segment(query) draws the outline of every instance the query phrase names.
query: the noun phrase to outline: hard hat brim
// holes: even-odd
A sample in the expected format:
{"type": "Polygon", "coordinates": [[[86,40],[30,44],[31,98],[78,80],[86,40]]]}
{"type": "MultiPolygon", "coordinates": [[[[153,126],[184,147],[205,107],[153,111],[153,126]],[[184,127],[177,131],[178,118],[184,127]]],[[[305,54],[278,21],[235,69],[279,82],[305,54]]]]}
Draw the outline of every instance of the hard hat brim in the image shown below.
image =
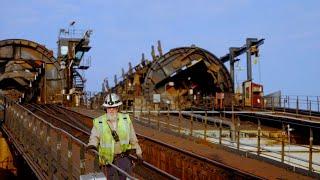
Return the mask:
{"type": "Polygon", "coordinates": [[[120,102],[110,105],[106,103],[103,103],[102,106],[106,108],[113,107],[117,107],[123,104],[121,103],[123,102],[120,102]]]}

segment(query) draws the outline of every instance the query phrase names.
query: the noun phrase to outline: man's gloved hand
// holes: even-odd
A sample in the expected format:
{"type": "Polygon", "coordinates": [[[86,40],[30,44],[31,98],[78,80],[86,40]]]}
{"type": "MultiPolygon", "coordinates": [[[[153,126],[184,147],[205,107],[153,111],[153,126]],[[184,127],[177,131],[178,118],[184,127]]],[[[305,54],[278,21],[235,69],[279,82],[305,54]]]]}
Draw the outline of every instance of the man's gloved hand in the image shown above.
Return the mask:
{"type": "Polygon", "coordinates": [[[86,147],[86,151],[92,150],[96,150],[97,152],[97,150],[96,146],[92,145],[90,145],[86,147]]]}

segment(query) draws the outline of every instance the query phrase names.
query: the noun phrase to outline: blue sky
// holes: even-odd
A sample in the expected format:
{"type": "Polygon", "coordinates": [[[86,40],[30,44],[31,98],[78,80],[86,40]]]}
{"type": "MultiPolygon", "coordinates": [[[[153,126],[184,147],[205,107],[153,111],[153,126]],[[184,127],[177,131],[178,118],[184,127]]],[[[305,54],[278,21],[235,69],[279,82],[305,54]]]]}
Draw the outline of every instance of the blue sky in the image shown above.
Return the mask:
{"type": "MultiPolygon", "coordinates": [[[[320,50],[320,1],[313,0],[305,1],[296,0],[272,1],[257,1],[249,0],[229,1],[200,0],[196,1],[182,0],[173,1],[165,0],[144,1],[140,0],[123,0],[119,1],[95,0],[86,1],[82,0],[30,0],[26,1],[8,0],[1,0],[0,23],[0,39],[17,38],[29,39],[38,42],[55,51],[58,32],[59,28],[66,28],[71,21],[76,21],[76,27],[82,29],[90,28],[94,30],[91,41],[92,49],[89,54],[92,58],[92,67],[86,72],[87,90],[100,90],[102,81],[106,77],[113,81],[113,74],[121,74],[121,67],[127,68],[130,60],[134,65],[140,62],[141,53],[145,53],[150,60],[150,53],[151,45],[155,45],[160,39],[165,53],[174,47],[187,46],[194,44],[210,51],[219,57],[227,53],[229,47],[244,45],[246,37],[266,38],[265,43],[260,49],[260,72],[258,64],[253,66],[253,77],[255,82],[260,82],[264,85],[266,94],[277,90],[282,90],[283,94],[292,95],[320,95],[320,85],[319,81],[320,67],[320,59],[318,55],[320,50]]],[[[237,77],[239,81],[245,79],[245,71],[239,71],[237,77]]],[[[245,56],[241,56],[240,66],[245,67],[245,56]]]]}

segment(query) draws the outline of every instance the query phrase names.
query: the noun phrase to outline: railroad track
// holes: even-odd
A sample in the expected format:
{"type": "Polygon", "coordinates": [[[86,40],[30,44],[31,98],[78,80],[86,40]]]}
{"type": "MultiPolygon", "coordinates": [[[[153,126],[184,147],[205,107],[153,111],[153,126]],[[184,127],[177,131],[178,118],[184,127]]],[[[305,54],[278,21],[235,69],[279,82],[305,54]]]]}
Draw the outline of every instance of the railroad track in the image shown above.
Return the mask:
{"type": "Polygon", "coordinates": [[[68,116],[64,117],[58,112],[60,111],[55,111],[54,109],[50,109],[48,106],[44,105],[31,104],[27,104],[25,107],[30,110],[30,111],[43,118],[47,121],[55,126],[60,128],[68,132],[72,135],[77,138],[81,141],[87,144],[90,136],[90,131],[86,128],[83,127],[78,123],[69,119],[68,116]]]}

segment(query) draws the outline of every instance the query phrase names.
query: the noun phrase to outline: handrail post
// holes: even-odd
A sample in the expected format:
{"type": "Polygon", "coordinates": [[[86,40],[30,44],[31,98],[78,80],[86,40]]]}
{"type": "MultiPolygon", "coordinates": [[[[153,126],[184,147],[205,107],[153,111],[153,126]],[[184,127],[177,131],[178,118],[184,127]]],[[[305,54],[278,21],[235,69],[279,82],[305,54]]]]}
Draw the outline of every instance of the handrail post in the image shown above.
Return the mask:
{"type": "Polygon", "coordinates": [[[284,102],[283,111],[286,112],[285,107],[286,109],[286,106],[287,96],[284,97],[284,102]]]}
{"type": "Polygon", "coordinates": [[[317,96],[317,102],[318,108],[318,112],[320,112],[320,103],[319,96],[317,96]]]}
{"type": "Polygon", "coordinates": [[[170,114],[169,113],[169,105],[168,103],[167,114],[167,119],[166,124],[168,130],[169,128],[170,114]]]}
{"type": "Polygon", "coordinates": [[[272,107],[272,112],[274,112],[274,97],[270,97],[273,99],[271,99],[272,107]]]}
{"type": "Polygon", "coordinates": [[[160,132],[160,121],[159,123],[160,116],[159,118],[160,114],[160,109],[158,107],[158,111],[157,122],[158,129],[160,132]]]}
{"type": "Polygon", "coordinates": [[[207,134],[207,109],[205,112],[205,120],[204,124],[205,123],[204,135],[204,139],[206,142],[207,134]]]}
{"type": "Polygon", "coordinates": [[[298,117],[299,105],[299,97],[297,95],[296,106],[296,117],[298,117]]]}
{"type": "Polygon", "coordinates": [[[257,155],[260,156],[261,151],[261,147],[260,142],[261,144],[261,123],[259,118],[258,121],[258,135],[257,139],[258,137],[257,142],[257,155]]]}
{"type": "Polygon", "coordinates": [[[311,121],[312,117],[312,104],[310,103],[312,103],[310,99],[309,104],[309,118],[311,121]]]}
{"type": "Polygon", "coordinates": [[[193,110],[192,110],[190,122],[190,136],[194,135],[193,134],[193,110]]]}
{"type": "Polygon", "coordinates": [[[181,109],[179,109],[179,115],[178,122],[179,120],[178,125],[178,132],[180,135],[181,127],[181,109]]]}
{"type": "Polygon", "coordinates": [[[231,109],[232,107],[232,113],[231,111],[232,115],[231,113],[232,117],[232,123],[235,124],[235,118],[234,113],[234,109],[233,98],[232,101],[232,105],[231,109]]]}
{"type": "Polygon", "coordinates": [[[238,115],[237,118],[238,119],[237,126],[236,130],[237,128],[237,148],[239,151],[240,147],[240,119],[238,115]]]}
{"type": "Polygon", "coordinates": [[[309,171],[313,171],[312,164],[313,164],[312,161],[313,161],[312,158],[313,160],[312,154],[313,156],[313,132],[311,127],[310,128],[309,146],[309,171]]]}
{"type": "Polygon", "coordinates": [[[220,118],[219,131],[219,144],[222,144],[222,121],[220,118]]]}
{"type": "Polygon", "coordinates": [[[281,141],[281,162],[284,163],[285,149],[284,150],[285,146],[285,126],[286,125],[282,124],[282,134],[281,138],[282,136],[281,141]]]}
{"type": "Polygon", "coordinates": [[[151,116],[150,118],[151,114],[150,111],[150,106],[149,101],[147,106],[148,112],[148,124],[150,128],[151,124],[151,116]]]}

